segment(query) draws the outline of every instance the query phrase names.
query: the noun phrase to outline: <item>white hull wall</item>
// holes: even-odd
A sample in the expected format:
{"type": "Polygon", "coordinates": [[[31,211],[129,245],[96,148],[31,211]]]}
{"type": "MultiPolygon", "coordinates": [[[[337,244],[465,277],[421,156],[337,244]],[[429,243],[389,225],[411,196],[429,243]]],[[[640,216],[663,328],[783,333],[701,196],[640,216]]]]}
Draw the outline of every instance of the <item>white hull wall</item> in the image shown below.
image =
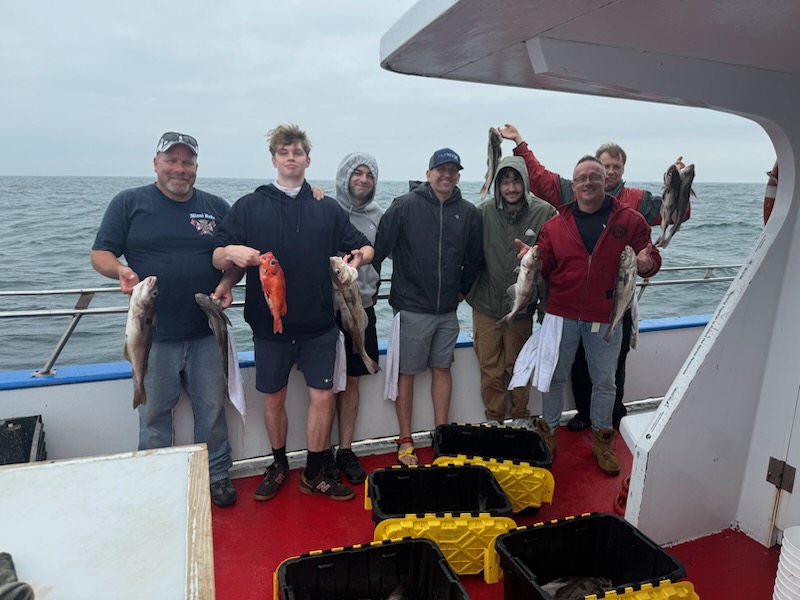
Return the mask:
{"type": "MultiPolygon", "coordinates": [[[[42,414],[49,459],[56,459],[111,454],[135,450],[138,444],[138,418],[132,407],[132,385],[130,379],[115,380],[0,391],[0,419],[42,414]]],[[[702,330],[696,327],[642,333],[638,349],[629,353],[627,373],[626,401],[663,396],[702,330]]],[[[272,451],[263,421],[263,395],[255,390],[255,373],[253,368],[244,368],[243,373],[247,405],[245,423],[231,404],[225,408],[234,460],[265,456],[272,451]]],[[[356,441],[397,435],[397,425],[393,402],[383,400],[384,377],[382,373],[362,378],[360,408],[355,433],[356,441]]],[[[479,422],[485,419],[479,391],[479,370],[473,347],[456,349],[456,361],[453,367],[453,389],[450,417],[452,422],[479,422]]],[[[292,370],[287,406],[289,420],[288,451],[305,449],[305,419],[309,398],[302,376],[297,370],[292,370]]],[[[425,373],[416,377],[414,411],[412,425],[414,431],[432,430],[433,412],[430,400],[430,374],[425,373]]],[[[175,431],[177,444],[193,443],[191,406],[184,393],[175,412],[175,431]]],[[[534,389],[531,394],[530,410],[535,416],[541,413],[541,394],[534,389]]],[[[565,401],[565,409],[574,407],[569,394],[565,401]]],[[[333,442],[337,443],[338,433],[334,425],[333,442]]]]}

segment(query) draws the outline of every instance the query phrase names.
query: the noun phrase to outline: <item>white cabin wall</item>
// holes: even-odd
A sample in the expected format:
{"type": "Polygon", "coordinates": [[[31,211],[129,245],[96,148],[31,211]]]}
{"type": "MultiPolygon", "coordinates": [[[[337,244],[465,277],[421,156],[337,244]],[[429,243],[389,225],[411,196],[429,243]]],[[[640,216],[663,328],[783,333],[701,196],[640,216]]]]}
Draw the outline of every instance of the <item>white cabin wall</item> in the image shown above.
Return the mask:
{"type": "MultiPolygon", "coordinates": [[[[780,491],[766,479],[769,458],[774,457],[800,468],[800,451],[797,447],[797,435],[792,446],[793,430],[798,420],[798,391],[800,387],[800,362],[797,349],[800,324],[797,299],[800,295],[800,281],[796,275],[800,270],[800,223],[798,202],[792,202],[797,172],[790,160],[782,160],[779,189],[776,205],[766,230],[766,236],[775,238],[766,255],[762,271],[773,273],[782,289],[779,303],[774,313],[763,310],[754,311],[753,317],[761,322],[771,333],[760,394],[759,409],[753,424],[753,434],[737,516],[737,521],[741,529],[765,545],[772,545],[775,540],[775,524],[780,529],[800,524],[800,507],[789,493],[780,491]],[[778,522],[773,522],[773,508],[780,495],[778,522]]],[[[791,149],[781,153],[782,157],[791,154],[791,149]]],[[[800,137],[800,127],[796,133],[800,137]]]]}
{"type": "MultiPolygon", "coordinates": [[[[695,537],[739,523],[746,529],[758,531],[771,514],[774,505],[763,498],[749,500],[760,467],[765,449],[778,450],[786,445],[783,435],[771,435],[758,423],[779,418],[786,428],[794,413],[797,385],[793,376],[782,378],[767,398],[762,392],[762,379],[768,356],[775,352],[790,352],[799,332],[795,330],[797,307],[789,311],[776,293],[784,284],[784,261],[774,259],[788,253],[788,243],[771,252],[775,265],[765,260],[776,232],[770,228],[750,257],[657,412],[656,418],[635,448],[633,474],[625,516],[656,541],[666,543],[695,537]],[[773,341],[773,328],[782,332],[773,341]],[[746,465],[751,469],[745,477],[746,465]]],[[[531,65],[537,75],[594,86],[598,93],[642,94],[683,104],[711,107],[745,116],[760,116],[777,149],[780,164],[794,165],[794,154],[788,140],[800,138],[794,124],[800,80],[786,74],[702,60],[565,40],[537,38],[527,41],[531,65]]],[[[794,190],[794,178],[789,165],[789,173],[781,172],[781,187],[794,190]]],[[[742,157],[743,160],[770,161],[772,157],[742,157]]],[[[793,284],[784,295],[795,299],[793,284]]]]}

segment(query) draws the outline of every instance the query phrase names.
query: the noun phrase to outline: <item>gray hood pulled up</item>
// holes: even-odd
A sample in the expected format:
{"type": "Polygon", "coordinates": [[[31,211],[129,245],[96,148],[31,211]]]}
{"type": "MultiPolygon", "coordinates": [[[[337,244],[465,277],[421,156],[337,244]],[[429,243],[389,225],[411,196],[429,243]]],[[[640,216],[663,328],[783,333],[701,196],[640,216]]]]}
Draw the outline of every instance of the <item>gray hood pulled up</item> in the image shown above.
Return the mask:
{"type": "MultiPolygon", "coordinates": [[[[342,160],[337,171],[336,180],[336,199],[339,204],[348,214],[351,223],[358,229],[374,244],[378,227],[383,211],[374,201],[378,183],[378,167],[376,159],[370,154],[363,152],[353,152],[346,155],[342,160]],[[373,175],[375,188],[371,197],[361,206],[355,206],[352,202],[349,189],[349,182],[353,172],[361,165],[367,166],[373,175]]],[[[374,305],[380,278],[378,273],[372,265],[366,265],[359,268],[358,283],[362,298],[362,304],[366,308],[374,305]]]]}

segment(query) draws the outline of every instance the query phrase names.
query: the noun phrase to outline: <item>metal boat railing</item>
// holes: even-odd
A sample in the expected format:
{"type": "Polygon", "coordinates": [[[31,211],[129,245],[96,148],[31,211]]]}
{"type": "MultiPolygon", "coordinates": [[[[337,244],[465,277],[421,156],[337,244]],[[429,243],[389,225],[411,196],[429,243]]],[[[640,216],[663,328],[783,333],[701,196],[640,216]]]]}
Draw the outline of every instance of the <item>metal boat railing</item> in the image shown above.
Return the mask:
{"type": "MultiPolygon", "coordinates": [[[[129,306],[100,307],[90,308],[90,304],[97,294],[120,293],[120,287],[103,287],[74,289],[15,291],[0,291],[0,299],[12,297],[31,297],[73,295],[79,295],[74,308],[0,311],[0,319],[19,318],[42,318],[71,316],[72,318],[66,329],[59,339],[43,367],[32,374],[36,376],[49,376],[55,374],[54,365],[84,315],[126,313],[129,306]]],[[[733,269],[739,269],[741,265],[696,265],[698,266],[663,267],[658,274],[681,271],[705,271],[703,277],[699,278],[658,280],[644,279],[636,283],[639,288],[638,298],[640,299],[648,287],[672,285],[703,284],[733,281],[734,276],[713,276],[715,271],[733,269]]],[[[243,306],[245,301],[234,299],[231,306],[243,306]]],[[[388,300],[388,293],[378,294],[378,300],[388,300]]],[[[390,279],[381,279],[383,285],[390,284],[390,279]]],[[[240,283],[235,287],[243,288],[245,283],[240,283]]]]}

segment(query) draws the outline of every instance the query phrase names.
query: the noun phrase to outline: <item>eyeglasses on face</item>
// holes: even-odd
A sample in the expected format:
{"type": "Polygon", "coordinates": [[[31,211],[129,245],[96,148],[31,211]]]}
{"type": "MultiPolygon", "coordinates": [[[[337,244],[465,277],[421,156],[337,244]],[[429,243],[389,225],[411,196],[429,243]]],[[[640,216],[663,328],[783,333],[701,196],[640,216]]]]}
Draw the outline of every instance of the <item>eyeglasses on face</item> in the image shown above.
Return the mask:
{"type": "Polygon", "coordinates": [[[573,182],[577,184],[582,184],[588,182],[596,183],[600,182],[604,180],[604,176],[597,173],[593,173],[588,175],[581,175],[574,178],[573,182]]]}

